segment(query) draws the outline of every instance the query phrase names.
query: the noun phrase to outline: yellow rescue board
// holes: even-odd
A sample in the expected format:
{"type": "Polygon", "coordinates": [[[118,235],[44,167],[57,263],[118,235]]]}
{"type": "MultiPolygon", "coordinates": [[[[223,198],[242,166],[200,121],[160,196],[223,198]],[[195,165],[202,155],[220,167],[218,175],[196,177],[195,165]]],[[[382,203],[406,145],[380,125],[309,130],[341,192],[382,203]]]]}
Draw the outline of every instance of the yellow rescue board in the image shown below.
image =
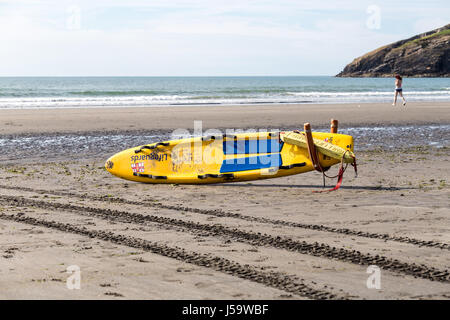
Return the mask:
{"type": "MultiPolygon", "coordinates": [[[[201,184],[246,181],[252,180],[273,178],[297,174],[314,170],[307,148],[303,147],[299,134],[291,132],[276,133],[271,131],[262,133],[245,133],[233,135],[199,137],[161,142],[128,149],[114,155],[107,160],[105,166],[110,173],[124,179],[147,183],[201,184]]],[[[340,163],[343,154],[347,149],[353,156],[353,137],[348,135],[328,133],[314,132],[313,137],[318,150],[320,165],[325,168],[340,163]]]]}
{"type": "MultiPolygon", "coordinates": [[[[352,151],[333,144],[326,141],[321,140],[313,137],[314,144],[318,152],[319,152],[326,156],[336,159],[343,159],[345,163],[353,163],[355,157],[352,151]]],[[[307,139],[305,135],[300,132],[283,132],[279,135],[281,140],[287,143],[296,145],[303,148],[307,148],[308,146],[307,139]]]]}

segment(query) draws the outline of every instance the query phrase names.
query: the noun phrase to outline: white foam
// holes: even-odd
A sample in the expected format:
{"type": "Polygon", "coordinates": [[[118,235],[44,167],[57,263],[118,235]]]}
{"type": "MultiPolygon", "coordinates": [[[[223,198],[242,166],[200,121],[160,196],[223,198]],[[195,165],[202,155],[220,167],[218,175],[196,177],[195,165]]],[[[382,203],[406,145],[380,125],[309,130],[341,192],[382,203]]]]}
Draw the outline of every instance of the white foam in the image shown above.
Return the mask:
{"type": "MultiPolygon", "coordinates": [[[[189,105],[209,105],[220,104],[224,105],[241,104],[265,104],[288,103],[335,103],[358,102],[386,102],[391,100],[393,96],[393,92],[380,91],[352,92],[324,92],[312,91],[307,92],[266,93],[264,94],[259,93],[249,94],[245,97],[233,97],[232,95],[225,97],[214,97],[201,99],[197,96],[191,95],[183,95],[119,96],[89,97],[36,97],[0,98],[0,109],[25,109],[48,108],[119,107],[148,106],[189,105]]],[[[408,101],[450,101],[450,91],[442,90],[437,91],[405,91],[404,94],[408,101]]]]}

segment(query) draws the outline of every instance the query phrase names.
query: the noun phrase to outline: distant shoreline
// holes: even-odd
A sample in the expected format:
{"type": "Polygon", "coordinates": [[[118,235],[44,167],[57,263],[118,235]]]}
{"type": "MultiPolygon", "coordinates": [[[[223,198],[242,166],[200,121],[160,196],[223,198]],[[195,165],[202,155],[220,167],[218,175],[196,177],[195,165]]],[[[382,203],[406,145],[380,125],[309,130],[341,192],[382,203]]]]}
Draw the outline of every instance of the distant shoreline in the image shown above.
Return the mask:
{"type": "MultiPolygon", "coordinates": [[[[277,106],[290,105],[294,106],[327,105],[359,105],[382,104],[392,104],[391,99],[384,102],[376,101],[366,101],[356,102],[338,101],[330,103],[330,102],[303,101],[285,102],[282,101],[278,102],[263,102],[241,103],[185,103],[163,104],[141,105],[112,105],[72,106],[71,105],[65,106],[57,106],[53,107],[49,106],[23,107],[2,107],[0,103],[0,111],[5,110],[52,110],[85,109],[89,110],[96,109],[115,109],[138,108],[173,108],[218,107],[229,107],[234,108],[241,107],[264,106],[277,106]]],[[[437,100],[415,100],[411,101],[408,99],[411,103],[416,103],[421,104],[425,103],[432,104],[450,103],[450,96],[448,100],[441,99],[437,100]]],[[[403,94],[408,95],[407,90],[403,94]]]]}

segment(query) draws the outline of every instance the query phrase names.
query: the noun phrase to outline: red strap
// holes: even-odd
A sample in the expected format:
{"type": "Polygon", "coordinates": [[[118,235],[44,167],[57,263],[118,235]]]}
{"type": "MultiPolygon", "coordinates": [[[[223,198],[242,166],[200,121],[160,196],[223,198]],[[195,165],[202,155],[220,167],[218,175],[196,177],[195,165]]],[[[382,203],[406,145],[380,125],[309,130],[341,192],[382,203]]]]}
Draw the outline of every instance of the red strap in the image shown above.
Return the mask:
{"type": "MultiPolygon", "coordinates": [[[[326,190],[320,190],[314,191],[314,190],[311,192],[317,193],[328,192],[338,190],[341,186],[343,181],[343,177],[346,167],[346,165],[344,169],[344,160],[345,152],[342,158],[341,163],[337,177],[338,178],[336,186],[334,188],[326,190]]],[[[307,145],[310,158],[313,165],[314,169],[322,173],[325,179],[326,173],[325,175],[324,171],[326,171],[321,166],[319,160],[318,162],[318,157],[314,157],[313,152],[317,152],[318,151],[311,149],[309,142],[307,145]]],[[[350,164],[354,167],[355,175],[356,177],[357,175],[357,170],[356,157],[352,155],[353,159],[353,163],[350,164]]],[[[294,130],[293,132],[301,134],[298,130],[294,130]]],[[[307,137],[306,133],[304,135],[307,137]]],[[[325,180],[324,181],[324,186],[325,184],[325,180]]]]}
{"type": "Polygon", "coordinates": [[[343,181],[344,170],[342,166],[339,171],[338,180],[336,186],[332,189],[330,189],[330,191],[334,191],[339,189],[343,181]]]}
{"type": "Polygon", "coordinates": [[[314,190],[311,192],[315,193],[318,193],[334,191],[339,189],[341,185],[343,180],[343,177],[344,169],[342,165],[339,170],[337,183],[335,187],[331,189],[325,190],[314,190]]]}

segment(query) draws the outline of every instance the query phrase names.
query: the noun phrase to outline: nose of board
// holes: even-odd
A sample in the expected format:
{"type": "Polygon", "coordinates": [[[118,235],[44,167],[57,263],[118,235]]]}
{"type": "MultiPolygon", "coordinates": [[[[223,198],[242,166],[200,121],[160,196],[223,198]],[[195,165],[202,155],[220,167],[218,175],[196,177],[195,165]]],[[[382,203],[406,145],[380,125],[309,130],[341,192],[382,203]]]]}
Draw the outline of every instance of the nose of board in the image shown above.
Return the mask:
{"type": "Polygon", "coordinates": [[[113,156],[111,157],[105,162],[105,166],[106,170],[112,174],[114,174],[114,171],[115,167],[114,169],[115,163],[114,164],[115,157],[113,156]]]}

